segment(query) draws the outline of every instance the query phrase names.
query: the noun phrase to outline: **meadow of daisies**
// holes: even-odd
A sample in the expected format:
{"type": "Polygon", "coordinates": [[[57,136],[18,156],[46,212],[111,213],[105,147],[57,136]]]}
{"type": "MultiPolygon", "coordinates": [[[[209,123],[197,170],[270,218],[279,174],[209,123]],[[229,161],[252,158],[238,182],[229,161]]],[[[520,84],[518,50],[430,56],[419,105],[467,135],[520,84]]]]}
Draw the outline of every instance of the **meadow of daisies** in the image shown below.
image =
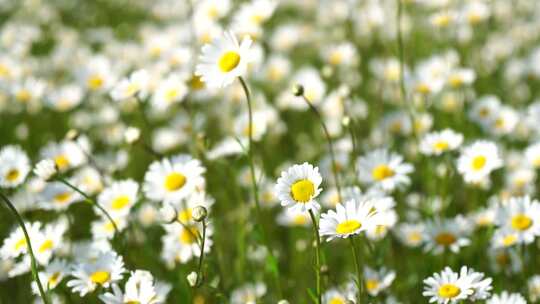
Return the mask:
{"type": "Polygon", "coordinates": [[[0,304],[105,303],[109,304],[212,303],[342,304],[359,303],[458,303],[519,304],[540,302],[540,193],[537,178],[540,155],[540,2],[531,0],[0,0],[0,273],[0,304]]]}

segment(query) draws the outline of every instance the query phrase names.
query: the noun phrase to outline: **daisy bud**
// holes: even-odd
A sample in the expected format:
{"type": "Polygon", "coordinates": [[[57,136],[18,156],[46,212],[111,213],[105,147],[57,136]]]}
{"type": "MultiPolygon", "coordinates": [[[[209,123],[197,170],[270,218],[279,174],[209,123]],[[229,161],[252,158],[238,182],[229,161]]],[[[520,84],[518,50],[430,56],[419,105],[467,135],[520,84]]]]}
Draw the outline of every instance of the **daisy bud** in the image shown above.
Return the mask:
{"type": "Polygon", "coordinates": [[[342,120],[342,124],[344,127],[348,127],[350,124],[351,119],[350,118],[349,116],[344,116],[342,120]]]}
{"type": "Polygon", "coordinates": [[[195,287],[197,285],[198,277],[197,273],[193,271],[191,273],[187,275],[187,280],[189,284],[191,287],[195,287]]]}
{"type": "Polygon", "coordinates": [[[161,217],[163,221],[168,222],[173,222],[177,217],[177,213],[173,206],[169,204],[166,204],[160,208],[159,211],[161,217]]]}
{"type": "Polygon", "coordinates": [[[80,133],[75,129],[71,129],[66,133],[65,138],[68,140],[75,140],[79,137],[80,133]]]}
{"type": "Polygon", "coordinates": [[[58,171],[55,162],[50,159],[44,159],[37,163],[33,171],[38,177],[45,181],[49,181],[50,180],[56,175],[58,171]]]}
{"type": "Polygon", "coordinates": [[[303,95],[304,93],[304,87],[302,85],[298,84],[297,84],[293,86],[292,91],[295,96],[299,96],[298,97],[303,95]]]}
{"type": "Polygon", "coordinates": [[[193,219],[197,222],[201,222],[206,218],[208,214],[207,209],[203,206],[198,206],[193,209],[192,214],[193,219]]]}
{"type": "Polygon", "coordinates": [[[279,300],[277,304],[289,304],[289,301],[288,301],[284,299],[280,300],[279,300]]]}
{"type": "Polygon", "coordinates": [[[124,139],[127,144],[133,144],[139,140],[141,134],[140,129],[133,127],[128,127],[124,133],[124,139]]]}
{"type": "Polygon", "coordinates": [[[321,265],[320,270],[321,274],[324,275],[328,274],[329,273],[329,269],[328,265],[321,265]]]}

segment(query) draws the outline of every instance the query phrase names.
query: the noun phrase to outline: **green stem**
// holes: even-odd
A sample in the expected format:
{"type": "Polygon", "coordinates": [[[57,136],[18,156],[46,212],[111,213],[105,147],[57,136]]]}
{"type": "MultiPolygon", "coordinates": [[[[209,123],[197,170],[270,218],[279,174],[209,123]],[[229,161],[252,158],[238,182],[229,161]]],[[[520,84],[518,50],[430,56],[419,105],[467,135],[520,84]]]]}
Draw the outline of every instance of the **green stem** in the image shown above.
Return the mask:
{"type": "Polygon", "coordinates": [[[202,283],[202,268],[204,256],[204,251],[206,232],[206,223],[204,219],[202,221],[203,230],[202,231],[202,237],[200,249],[200,255],[198,263],[198,267],[197,274],[198,272],[197,278],[197,282],[196,286],[199,286],[200,283],[202,283]]]}
{"type": "Polygon", "coordinates": [[[338,196],[340,202],[342,201],[341,188],[340,184],[338,171],[337,164],[335,157],[333,145],[331,138],[325,123],[322,116],[318,110],[304,94],[302,94],[302,97],[309,107],[312,112],[316,115],[321,125],[328,144],[332,165],[332,169],[335,183],[337,188],[338,196]]]}
{"type": "Polygon", "coordinates": [[[115,222],[106,210],[99,204],[83,191],[69,182],[65,179],[60,177],[57,177],[56,179],[67,186],[81,195],[88,201],[93,205],[95,206],[105,215],[112,225],[115,231],[115,234],[118,235],[119,231],[117,226],[115,222]]]}
{"type": "Polygon", "coordinates": [[[33,251],[30,238],[27,231],[23,220],[21,216],[16,209],[12,204],[8,198],[4,194],[0,192],[0,196],[5,203],[15,216],[19,225],[23,231],[25,238],[26,243],[28,247],[28,251],[30,255],[31,259],[31,270],[33,278],[36,282],[42,299],[45,304],[49,304],[48,296],[47,297],[39,277],[38,273],[36,260],[33,251]]]}
{"type": "Polygon", "coordinates": [[[308,210],[313,224],[313,227],[314,237],[316,241],[316,285],[317,283],[316,289],[318,301],[317,303],[320,304],[322,303],[322,297],[321,274],[321,261],[320,248],[321,248],[319,231],[318,229],[318,225],[314,214],[312,210],[308,210]]]}
{"type": "MultiPolygon", "coordinates": [[[[252,185],[252,189],[254,197],[256,210],[256,214],[260,227],[261,235],[266,248],[269,255],[273,263],[277,263],[272,251],[271,247],[266,236],[259,199],[257,182],[256,178],[253,154],[253,121],[252,104],[250,92],[246,83],[242,77],[238,77],[244,91],[246,97],[248,110],[248,135],[249,143],[247,157],[248,155],[248,162],[250,170],[252,185]]],[[[276,286],[278,290],[278,294],[281,298],[282,293],[281,290],[281,286],[279,278],[279,269],[276,264],[275,268],[277,273],[273,273],[276,281],[276,286]]]]}
{"type": "Polygon", "coordinates": [[[357,276],[357,280],[358,294],[358,300],[360,300],[362,291],[363,290],[362,273],[358,259],[358,256],[357,247],[354,240],[354,236],[349,236],[349,239],[354,262],[357,276]]]}

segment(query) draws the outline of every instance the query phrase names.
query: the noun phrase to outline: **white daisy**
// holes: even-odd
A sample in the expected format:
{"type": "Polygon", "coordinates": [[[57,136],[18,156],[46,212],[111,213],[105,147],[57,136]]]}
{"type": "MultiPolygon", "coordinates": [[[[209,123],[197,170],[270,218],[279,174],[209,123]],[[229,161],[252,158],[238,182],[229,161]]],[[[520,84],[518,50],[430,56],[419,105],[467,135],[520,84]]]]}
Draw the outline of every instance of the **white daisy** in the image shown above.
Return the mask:
{"type": "Polygon", "coordinates": [[[111,98],[114,100],[119,101],[134,97],[144,99],[148,93],[148,89],[150,78],[149,73],[145,70],[138,70],[131,73],[129,77],[121,80],[111,91],[111,98]]]}
{"type": "Polygon", "coordinates": [[[202,189],[204,185],[204,179],[202,175],[205,171],[199,160],[195,159],[190,156],[185,154],[181,154],[170,158],[166,158],[160,161],[153,162],[146,173],[144,179],[143,190],[146,196],[153,201],[162,201],[165,203],[176,203],[190,195],[197,189],[202,189]]]}
{"type": "Polygon", "coordinates": [[[501,294],[495,295],[488,300],[487,299],[486,304],[527,304],[527,302],[523,296],[518,293],[510,293],[504,290],[501,294]]]}
{"type": "Polygon", "coordinates": [[[464,278],[468,278],[470,284],[473,291],[470,297],[471,301],[486,300],[490,295],[492,279],[490,278],[485,278],[485,273],[477,272],[473,269],[466,266],[462,266],[460,270],[460,277],[464,278]]]}
{"type": "Polygon", "coordinates": [[[231,295],[231,304],[253,304],[257,303],[259,299],[265,295],[267,289],[264,283],[258,282],[260,283],[248,283],[234,290],[231,295]]]}
{"type": "Polygon", "coordinates": [[[115,284],[112,285],[113,293],[105,293],[104,295],[100,295],[100,299],[107,304],[122,304],[127,303],[150,304],[157,304],[162,302],[158,300],[153,277],[149,271],[137,270],[130,273],[130,277],[125,284],[124,292],[115,284]]]}
{"type": "Polygon", "coordinates": [[[33,171],[38,177],[45,181],[47,181],[51,179],[57,172],[56,165],[54,161],[50,159],[46,159],[39,161],[36,165],[33,171]]]}
{"type": "Polygon", "coordinates": [[[74,277],[74,278],[68,281],[66,285],[71,288],[73,292],[78,292],[81,296],[85,296],[87,293],[92,292],[99,286],[107,288],[113,283],[122,279],[122,276],[125,271],[123,259],[113,251],[102,253],[94,260],[90,260],[79,263],[73,266],[70,275],[74,277]]]}
{"type": "Polygon", "coordinates": [[[82,200],[82,196],[69,187],[62,183],[58,182],[50,182],[52,183],[47,183],[43,191],[39,194],[40,202],[45,209],[65,210],[73,203],[82,200]]]}
{"type": "Polygon", "coordinates": [[[476,183],[480,182],[485,178],[494,170],[500,168],[503,164],[503,162],[499,155],[498,148],[493,142],[485,141],[478,141],[464,148],[457,162],[457,169],[463,176],[465,181],[469,183],[476,183]]]}
{"type": "Polygon", "coordinates": [[[460,248],[469,245],[470,241],[467,237],[467,235],[470,231],[469,227],[464,218],[458,216],[458,218],[441,220],[442,219],[436,219],[427,223],[425,233],[425,251],[432,251],[436,254],[440,254],[446,250],[456,253],[459,252],[460,248]]]}
{"type": "Polygon", "coordinates": [[[423,296],[430,298],[428,302],[441,304],[456,303],[460,301],[468,299],[473,293],[468,277],[462,277],[457,273],[453,272],[451,268],[447,267],[440,273],[435,273],[430,277],[424,280],[424,289],[423,296]]]}
{"type": "Polygon", "coordinates": [[[125,180],[113,182],[111,185],[103,190],[98,197],[98,203],[110,213],[114,215],[127,215],[129,212],[132,206],[136,203],[139,186],[136,182],[130,179],[125,180]]]}
{"type": "MultiPolygon", "coordinates": [[[[40,280],[44,286],[43,286],[47,291],[52,290],[58,286],[61,282],[65,276],[68,268],[68,265],[66,261],[57,259],[52,262],[46,266],[44,270],[39,272],[40,280]]],[[[32,291],[35,295],[39,295],[39,290],[36,282],[32,282],[32,291]]]]}
{"type": "Polygon", "coordinates": [[[419,148],[422,153],[426,155],[439,155],[445,152],[457,149],[461,144],[463,140],[463,135],[457,133],[452,130],[448,129],[444,129],[443,131],[430,133],[425,135],[421,141],[419,148]]]}
{"type": "Polygon", "coordinates": [[[384,267],[378,270],[371,269],[370,267],[364,267],[364,277],[365,287],[369,295],[374,297],[378,295],[382,291],[383,291],[390,286],[396,277],[396,272],[388,270],[384,267]]]}
{"type": "Polygon", "coordinates": [[[380,149],[371,152],[365,156],[358,159],[357,164],[360,180],[365,183],[375,185],[386,191],[391,191],[398,187],[410,184],[410,178],[406,175],[414,171],[414,169],[412,165],[403,162],[403,157],[397,154],[392,153],[385,149],[380,149]]]}
{"type": "Polygon", "coordinates": [[[329,241],[337,237],[346,238],[360,233],[378,225],[378,219],[374,201],[370,199],[360,200],[361,201],[349,200],[343,205],[341,204],[337,204],[336,211],[331,210],[326,213],[321,215],[319,226],[320,234],[322,236],[328,236],[327,241],[329,241]]]}
{"type": "Polygon", "coordinates": [[[536,168],[540,168],[540,141],[529,146],[525,149],[525,157],[527,161],[532,167],[536,168]]]}
{"type": "Polygon", "coordinates": [[[314,199],[319,195],[322,190],[320,187],[322,180],[318,167],[314,167],[306,162],[300,165],[294,165],[286,171],[283,171],[277,181],[275,189],[278,198],[281,202],[281,205],[289,207],[293,211],[304,211],[311,210],[318,211],[320,208],[320,204],[314,199]]]}
{"type": "MultiPolygon", "coordinates": [[[[202,223],[195,223],[187,225],[183,225],[178,223],[164,225],[166,233],[162,238],[163,248],[161,254],[162,258],[168,266],[172,268],[177,263],[184,264],[195,258],[200,256],[200,245],[199,239],[202,238],[202,223]]],[[[213,233],[213,227],[208,223],[206,230],[206,235],[204,249],[204,253],[209,253],[211,249],[212,243],[211,237],[213,233]]]]}
{"type": "Polygon", "coordinates": [[[54,143],[52,142],[48,144],[41,150],[40,154],[43,159],[51,159],[55,162],[56,166],[59,171],[63,172],[69,169],[77,167],[81,165],[86,162],[86,156],[80,145],[72,141],[64,141],[59,143],[54,143]]]}
{"type": "Polygon", "coordinates": [[[11,145],[3,147],[0,151],[0,187],[12,188],[17,186],[21,184],[26,178],[30,170],[30,162],[28,157],[24,150],[23,150],[18,146],[11,145]]]}
{"type": "Polygon", "coordinates": [[[528,195],[523,197],[511,197],[506,203],[499,206],[496,217],[496,223],[502,230],[514,232],[518,243],[531,243],[536,236],[540,235],[540,203],[536,200],[532,200],[528,195]]]}
{"type": "Polygon", "coordinates": [[[245,36],[240,45],[232,32],[225,32],[224,34],[213,41],[212,44],[207,44],[203,46],[200,58],[201,63],[196,66],[196,75],[200,76],[202,81],[211,87],[224,87],[232,83],[236,77],[243,76],[247,71],[248,64],[251,60],[251,55],[249,49],[252,42],[249,36],[245,36]]]}

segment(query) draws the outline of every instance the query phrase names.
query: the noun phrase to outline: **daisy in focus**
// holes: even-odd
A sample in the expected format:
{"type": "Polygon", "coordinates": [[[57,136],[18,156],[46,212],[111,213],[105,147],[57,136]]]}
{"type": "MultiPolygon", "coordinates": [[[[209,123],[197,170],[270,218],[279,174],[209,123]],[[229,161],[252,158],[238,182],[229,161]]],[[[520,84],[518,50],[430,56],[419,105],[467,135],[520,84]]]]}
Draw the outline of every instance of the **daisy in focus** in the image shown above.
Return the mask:
{"type": "Polygon", "coordinates": [[[457,170],[462,174],[465,181],[469,183],[479,183],[489,176],[492,171],[501,167],[502,167],[503,163],[502,159],[500,158],[498,148],[493,142],[485,141],[478,141],[464,148],[457,162],[457,170]]]}
{"type": "Polygon", "coordinates": [[[359,158],[357,162],[357,166],[359,174],[359,180],[367,184],[376,186],[386,191],[391,191],[399,187],[410,184],[410,178],[407,176],[414,171],[413,165],[403,162],[403,157],[397,154],[391,152],[385,149],[380,149],[371,152],[364,156],[359,158]]]}
{"type": "Polygon", "coordinates": [[[376,227],[378,224],[377,212],[374,206],[374,201],[367,199],[358,202],[354,200],[349,200],[343,205],[339,203],[336,206],[336,211],[331,210],[321,215],[319,226],[321,236],[327,236],[327,241],[330,241],[336,237],[345,238],[376,227]]]}
{"type": "Polygon", "coordinates": [[[294,165],[285,171],[283,171],[277,181],[275,189],[282,206],[286,206],[293,211],[305,211],[312,210],[317,212],[320,208],[319,203],[314,199],[319,195],[322,190],[320,186],[322,179],[318,168],[306,163],[298,165],[294,165]]]}

